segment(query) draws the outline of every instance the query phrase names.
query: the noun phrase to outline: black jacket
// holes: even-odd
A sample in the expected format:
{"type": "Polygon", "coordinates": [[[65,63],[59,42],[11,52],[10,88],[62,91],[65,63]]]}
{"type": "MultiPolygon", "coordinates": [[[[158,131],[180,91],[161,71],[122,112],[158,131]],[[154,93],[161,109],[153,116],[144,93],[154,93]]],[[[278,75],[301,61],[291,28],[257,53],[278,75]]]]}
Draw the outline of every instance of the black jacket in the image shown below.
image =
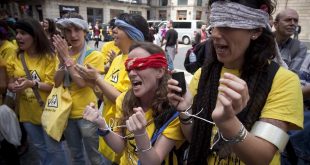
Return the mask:
{"type": "Polygon", "coordinates": [[[184,64],[185,69],[190,73],[193,74],[203,65],[207,56],[211,54],[211,39],[207,39],[207,40],[198,44],[194,47],[194,52],[196,56],[196,62],[190,63],[189,61],[189,57],[191,50],[190,48],[188,51],[187,51],[185,59],[184,64]]]}

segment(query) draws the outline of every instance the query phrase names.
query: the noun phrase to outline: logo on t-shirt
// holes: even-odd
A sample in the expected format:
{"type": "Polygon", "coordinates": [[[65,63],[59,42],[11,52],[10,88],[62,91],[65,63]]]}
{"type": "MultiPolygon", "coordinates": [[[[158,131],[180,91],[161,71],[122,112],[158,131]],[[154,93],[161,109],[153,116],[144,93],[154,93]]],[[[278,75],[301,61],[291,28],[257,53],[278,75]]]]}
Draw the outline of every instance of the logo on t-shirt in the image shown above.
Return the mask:
{"type": "Polygon", "coordinates": [[[51,99],[48,99],[48,107],[53,107],[58,108],[58,102],[57,95],[53,95],[51,99]]]}
{"type": "Polygon", "coordinates": [[[113,83],[117,83],[119,78],[119,69],[115,71],[114,70],[111,76],[111,80],[113,83]]]}
{"type": "Polygon", "coordinates": [[[41,82],[41,80],[38,73],[37,74],[36,70],[32,70],[34,71],[31,71],[31,76],[33,81],[34,80],[40,82],[41,82]]]}

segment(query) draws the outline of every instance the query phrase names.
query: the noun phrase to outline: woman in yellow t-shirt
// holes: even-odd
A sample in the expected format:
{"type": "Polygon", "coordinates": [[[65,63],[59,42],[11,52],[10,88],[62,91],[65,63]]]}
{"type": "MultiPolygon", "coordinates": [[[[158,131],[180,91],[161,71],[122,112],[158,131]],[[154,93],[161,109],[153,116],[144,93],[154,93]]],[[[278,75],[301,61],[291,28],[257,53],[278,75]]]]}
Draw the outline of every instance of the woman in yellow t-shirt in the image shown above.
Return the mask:
{"type": "MultiPolygon", "coordinates": [[[[130,83],[124,64],[128,56],[129,48],[132,44],[138,41],[148,41],[148,28],[146,20],[142,16],[133,14],[123,13],[118,18],[115,22],[114,35],[114,41],[116,46],[119,47],[122,54],[117,56],[113,61],[108,71],[103,79],[99,73],[90,66],[87,68],[77,66],[79,72],[82,77],[89,79],[89,82],[93,82],[101,91],[103,95],[103,101],[104,107],[102,116],[108,121],[115,116],[116,109],[115,102],[116,98],[122,93],[128,90],[130,83]]],[[[99,142],[99,150],[106,158],[115,163],[119,163],[119,156],[115,154],[109,146],[105,142],[101,136],[99,142]]]]}
{"type": "Polygon", "coordinates": [[[63,83],[68,86],[72,99],[72,105],[67,127],[64,132],[65,137],[69,148],[71,152],[71,156],[73,164],[85,164],[86,162],[85,156],[87,156],[92,165],[99,165],[104,164],[104,159],[98,150],[99,138],[96,132],[96,125],[83,119],[82,116],[85,106],[92,102],[96,102],[97,99],[93,89],[87,86],[88,80],[82,78],[77,71],[74,66],[79,65],[83,66],[87,64],[92,66],[100,73],[104,71],[104,66],[101,62],[103,61],[103,57],[100,52],[92,50],[87,47],[85,39],[88,29],[88,24],[78,13],[67,13],[59,20],[56,23],[63,32],[65,39],[63,39],[58,35],[54,35],[53,39],[53,43],[58,53],[59,64],[58,69],[55,75],[55,86],[59,86],[63,83]],[[64,81],[69,79],[70,77],[70,82],[64,81]],[[72,46],[68,47],[68,42],[72,46]],[[84,156],[84,152],[88,154],[84,156]],[[85,147],[86,152],[83,151],[85,147]]]}
{"type": "MultiPolygon", "coordinates": [[[[167,70],[167,63],[164,52],[160,47],[152,43],[143,42],[145,43],[137,43],[131,46],[128,58],[125,64],[132,86],[126,93],[122,93],[116,100],[116,113],[115,118],[120,127],[114,127],[116,132],[111,133],[111,129],[95,108],[93,108],[93,104],[88,106],[84,113],[84,118],[97,124],[99,128],[98,132],[115,152],[123,154],[120,160],[120,165],[125,165],[130,164],[137,165],[139,160],[141,164],[161,164],[164,160],[166,164],[170,161],[166,158],[174,146],[180,146],[184,138],[179,125],[179,121],[177,117],[178,113],[169,105],[167,97],[167,81],[170,77],[167,70]],[[164,127],[165,123],[168,126],[164,127]]],[[[175,158],[173,164],[177,164],[175,158]]]]}
{"type": "Polygon", "coordinates": [[[9,81],[8,88],[13,92],[17,93],[20,122],[22,123],[26,130],[39,155],[39,161],[43,164],[47,163],[56,164],[66,164],[65,154],[61,143],[54,140],[46,134],[41,125],[41,117],[43,109],[40,106],[37,99],[34,94],[33,90],[38,90],[39,94],[44,102],[49,94],[54,84],[53,81],[53,77],[55,73],[56,58],[51,45],[44,33],[44,31],[39,22],[31,18],[28,18],[17,21],[15,25],[17,33],[16,38],[18,45],[18,53],[14,55],[10,55],[7,60],[7,70],[9,77],[9,81]],[[21,60],[24,55],[25,62],[30,73],[32,80],[28,79],[21,60]]]}
{"type": "Polygon", "coordinates": [[[212,41],[210,47],[212,51],[201,70],[196,72],[190,86],[191,91],[181,97],[174,94],[173,91],[180,91],[176,80],[168,80],[169,93],[168,97],[172,105],[176,106],[181,113],[179,117],[183,133],[190,143],[187,164],[218,164],[222,165],[231,164],[280,164],[279,152],[283,151],[288,139],[287,131],[293,129],[301,129],[303,125],[303,108],[301,87],[297,75],[279,65],[285,66],[280,54],[276,49],[276,44],[268,20],[274,8],[272,1],[227,1],[215,0],[210,2],[211,7],[210,20],[212,41]],[[279,64],[275,63],[272,59],[276,60],[279,64]]]}

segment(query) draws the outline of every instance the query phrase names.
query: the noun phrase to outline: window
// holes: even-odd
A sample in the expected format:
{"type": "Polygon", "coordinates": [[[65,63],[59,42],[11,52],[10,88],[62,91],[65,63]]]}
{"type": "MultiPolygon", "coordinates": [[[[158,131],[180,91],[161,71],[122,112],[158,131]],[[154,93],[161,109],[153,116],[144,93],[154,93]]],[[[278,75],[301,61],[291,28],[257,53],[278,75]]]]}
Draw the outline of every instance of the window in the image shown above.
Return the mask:
{"type": "Polygon", "coordinates": [[[191,26],[191,22],[173,22],[173,27],[176,28],[180,28],[182,29],[189,28],[190,30],[191,26]]]}
{"type": "Polygon", "coordinates": [[[140,11],[130,11],[130,14],[133,14],[142,15],[142,12],[140,11]]]}
{"type": "Polygon", "coordinates": [[[161,20],[167,20],[167,11],[165,10],[159,10],[159,17],[157,17],[161,20]]]}
{"type": "Polygon", "coordinates": [[[196,20],[201,20],[202,12],[203,11],[196,11],[196,20]]]}
{"type": "Polygon", "coordinates": [[[197,0],[197,6],[202,6],[202,0],[197,0]]]}
{"type": "Polygon", "coordinates": [[[178,0],[178,5],[188,5],[188,0],[178,0]]]}
{"type": "Polygon", "coordinates": [[[110,9],[110,20],[114,18],[119,16],[120,14],[124,13],[124,10],[112,9],[110,9]]]}
{"type": "Polygon", "coordinates": [[[167,6],[168,4],[168,0],[160,0],[159,2],[161,3],[158,5],[163,6],[167,6]]]}
{"type": "Polygon", "coordinates": [[[90,22],[93,26],[96,22],[97,20],[99,23],[103,23],[103,9],[99,8],[87,8],[87,20],[89,24],[90,22]]]}
{"type": "Polygon", "coordinates": [[[207,24],[205,22],[197,21],[196,26],[197,29],[200,29],[202,25],[203,25],[207,24]]]}
{"type": "Polygon", "coordinates": [[[186,20],[187,16],[187,10],[178,10],[177,13],[177,20],[186,20]]]}

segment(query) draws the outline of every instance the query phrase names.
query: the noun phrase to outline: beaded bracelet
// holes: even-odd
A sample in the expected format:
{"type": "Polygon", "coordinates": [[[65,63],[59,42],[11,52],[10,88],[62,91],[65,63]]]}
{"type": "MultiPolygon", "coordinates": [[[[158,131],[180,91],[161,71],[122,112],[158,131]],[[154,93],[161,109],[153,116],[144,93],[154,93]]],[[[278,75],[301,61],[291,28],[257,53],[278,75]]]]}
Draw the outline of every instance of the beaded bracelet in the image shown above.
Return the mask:
{"type": "Polygon", "coordinates": [[[220,137],[227,143],[232,144],[236,144],[241,142],[245,140],[248,134],[248,132],[245,128],[243,124],[241,124],[241,127],[238,133],[238,134],[231,138],[230,139],[224,138],[224,136],[219,132],[220,137]]]}
{"type": "Polygon", "coordinates": [[[152,145],[150,141],[150,145],[149,148],[145,149],[139,149],[136,145],[136,149],[133,151],[138,152],[143,152],[141,153],[149,151],[152,149],[152,145]]]}
{"type": "Polygon", "coordinates": [[[146,130],[144,133],[136,135],[134,135],[134,137],[138,137],[147,135],[146,130]]]}
{"type": "Polygon", "coordinates": [[[95,83],[98,83],[98,81],[103,79],[103,77],[102,76],[98,76],[95,81],[95,83]]]}

